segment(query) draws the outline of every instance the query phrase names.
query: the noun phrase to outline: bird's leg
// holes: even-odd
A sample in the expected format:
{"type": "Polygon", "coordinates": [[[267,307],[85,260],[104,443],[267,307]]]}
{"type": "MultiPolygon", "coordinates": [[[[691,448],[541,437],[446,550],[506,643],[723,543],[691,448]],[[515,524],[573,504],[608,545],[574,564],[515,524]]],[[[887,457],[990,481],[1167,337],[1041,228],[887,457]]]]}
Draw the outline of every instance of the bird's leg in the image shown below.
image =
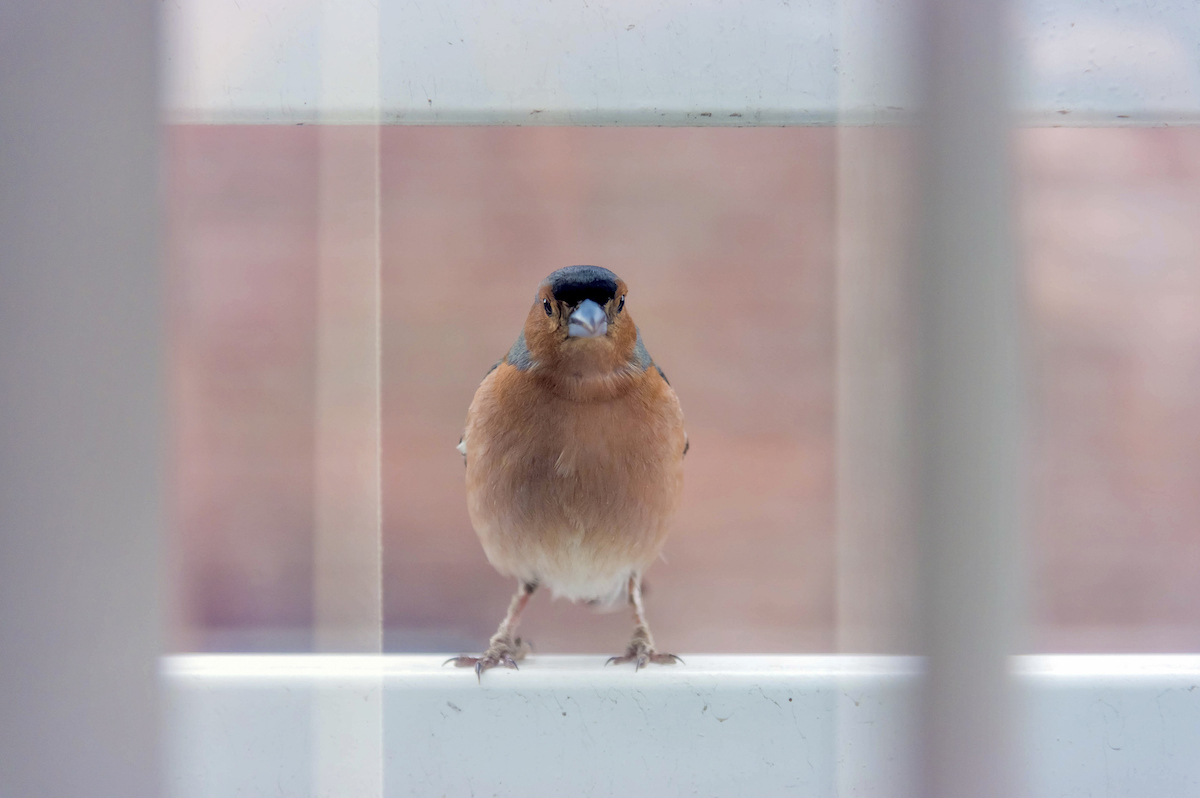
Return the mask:
{"type": "Polygon", "coordinates": [[[463,655],[449,659],[444,664],[454,662],[457,667],[474,667],[479,679],[483,671],[500,665],[517,670],[517,661],[522,660],[531,649],[530,645],[515,636],[521,614],[537,586],[537,582],[529,583],[520,582],[517,592],[510,603],[507,614],[494,635],[490,639],[488,648],[483,654],[476,656],[463,655]]]}
{"type": "Polygon", "coordinates": [[[630,577],[628,592],[630,604],[634,610],[635,630],[629,646],[624,655],[610,658],[605,664],[620,664],[628,662],[635,662],[635,671],[651,662],[659,664],[672,664],[683,661],[674,654],[660,654],[655,649],[652,635],[646,621],[641,592],[641,578],[639,574],[635,574],[630,577]]]}

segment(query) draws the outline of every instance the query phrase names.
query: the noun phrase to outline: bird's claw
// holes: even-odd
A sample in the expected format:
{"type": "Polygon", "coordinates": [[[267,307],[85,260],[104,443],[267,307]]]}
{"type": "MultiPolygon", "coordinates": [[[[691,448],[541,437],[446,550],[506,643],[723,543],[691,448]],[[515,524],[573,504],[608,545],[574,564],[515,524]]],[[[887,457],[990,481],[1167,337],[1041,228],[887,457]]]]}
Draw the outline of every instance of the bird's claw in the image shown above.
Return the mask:
{"type": "Polygon", "coordinates": [[[633,662],[635,666],[635,672],[650,663],[672,665],[676,663],[685,664],[683,660],[676,655],[667,653],[658,653],[652,649],[639,646],[631,646],[624,655],[610,657],[606,662],[605,665],[633,662]]]}
{"type": "Polygon", "coordinates": [[[501,666],[511,669],[520,670],[516,660],[509,652],[487,652],[479,656],[463,655],[452,657],[443,662],[443,666],[452,662],[459,668],[473,667],[477,676],[477,680],[481,682],[481,677],[483,672],[494,667],[501,666]]]}

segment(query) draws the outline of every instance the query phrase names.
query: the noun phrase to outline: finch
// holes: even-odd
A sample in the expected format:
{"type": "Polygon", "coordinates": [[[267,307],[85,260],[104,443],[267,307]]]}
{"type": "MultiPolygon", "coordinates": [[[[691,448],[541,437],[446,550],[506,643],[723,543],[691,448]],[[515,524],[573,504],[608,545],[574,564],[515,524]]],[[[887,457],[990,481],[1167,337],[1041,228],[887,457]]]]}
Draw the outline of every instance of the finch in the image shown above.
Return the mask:
{"type": "Polygon", "coordinates": [[[522,611],[539,585],[576,602],[607,606],[625,597],[632,607],[635,628],[629,647],[609,663],[673,664],[679,657],[656,651],[642,603],[642,575],[661,553],[682,492],[684,456],[688,447],[681,406],[663,371],[652,361],[627,306],[627,285],[610,270],[593,266],[572,266],[553,272],[539,286],[522,331],[505,357],[487,374],[471,402],[459,450],[465,459],[467,501],[470,518],[490,564],[519,585],[504,619],[481,656],[462,655],[447,661],[482,672],[498,665],[514,668],[530,649],[516,634],[522,611]]]}

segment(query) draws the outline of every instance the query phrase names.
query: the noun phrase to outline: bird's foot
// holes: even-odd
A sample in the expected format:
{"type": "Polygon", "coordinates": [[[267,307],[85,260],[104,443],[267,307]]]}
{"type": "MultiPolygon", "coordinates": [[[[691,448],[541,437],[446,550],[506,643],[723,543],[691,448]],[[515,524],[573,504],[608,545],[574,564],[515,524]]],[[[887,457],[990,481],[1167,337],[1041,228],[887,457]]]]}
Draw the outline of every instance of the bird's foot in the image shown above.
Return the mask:
{"type": "Polygon", "coordinates": [[[532,647],[528,643],[518,638],[514,640],[503,639],[499,640],[493,639],[487,651],[478,656],[462,655],[446,660],[443,665],[453,662],[457,668],[473,667],[480,682],[483,672],[494,667],[501,666],[512,669],[519,669],[517,662],[523,660],[532,647]]]}
{"type": "Polygon", "coordinates": [[[677,662],[683,663],[682,659],[674,654],[658,653],[652,646],[640,641],[635,640],[628,648],[624,655],[609,658],[605,664],[622,664],[630,662],[635,662],[635,672],[650,663],[666,665],[671,665],[677,662]]]}

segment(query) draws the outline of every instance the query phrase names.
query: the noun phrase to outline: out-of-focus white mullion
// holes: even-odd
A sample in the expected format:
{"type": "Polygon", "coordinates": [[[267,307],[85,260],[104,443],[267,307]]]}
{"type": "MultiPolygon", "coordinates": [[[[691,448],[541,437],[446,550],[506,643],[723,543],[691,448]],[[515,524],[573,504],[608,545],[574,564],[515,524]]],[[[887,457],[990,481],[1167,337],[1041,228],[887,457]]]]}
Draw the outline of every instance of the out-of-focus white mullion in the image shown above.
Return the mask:
{"type": "MultiPolygon", "coordinates": [[[[912,475],[915,366],[913,262],[915,212],[911,202],[914,186],[912,125],[878,124],[896,117],[886,106],[912,89],[911,44],[903,33],[911,29],[911,4],[906,0],[843,0],[838,44],[839,124],[837,128],[836,405],[836,629],[838,650],[845,654],[894,654],[915,652],[915,575],[914,482],[912,475]]],[[[856,708],[838,704],[836,719],[836,794],[900,798],[916,795],[913,749],[898,750],[895,741],[860,736],[856,708]]],[[[897,728],[913,727],[915,703],[898,701],[888,709],[897,728]]]]}
{"type": "MultiPolygon", "coordinates": [[[[319,31],[320,121],[336,121],[353,107],[366,125],[323,124],[318,131],[318,277],[313,566],[315,651],[381,654],[382,645],[381,369],[379,64],[378,5],[322,0],[319,31]]],[[[379,797],[383,791],[383,687],[376,670],[351,693],[332,683],[314,691],[311,732],[313,795],[379,797]]]]}
{"type": "Polygon", "coordinates": [[[862,108],[872,108],[911,82],[911,52],[882,46],[881,40],[896,40],[895,30],[883,37],[878,28],[900,25],[912,16],[909,0],[844,0],[839,53],[840,100],[845,106],[847,123],[837,127],[836,437],[837,499],[837,625],[839,650],[846,653],[906,653],[914,650],[913,607],[913,484],[911,473],[915,353],[915,293],[912,287],[915,211],[912,205],[914,133],[911,124],[886,127],[862,124],[862,108]]]}
{"type": "MultiPolygon", "coordinates": [[[[316,648],[327,651],[379,652],[381,645],[381,511],[379,137],[379,126],[322,126],[318,131],[318,311],[317,316],[314,601],[316,648]]],[[[375,63],[357,53],[369,43],[360,40],[361,24],[338,26],[337,4],[330,0],[330,20],[322,40],[323,61],[339,78],[330,85],[341,86],[347,72],[360,71],[365,83],[373,76],[375,63]]]]}
{"type": "MultiPolygon", "coordinates": [[[[912,459],[914,336],[912,165],[913,126],[880,124],[897,116],[888,106],[912,91],[911,44],[904,35],[913,25],[909,0],[842,0],[838,49],[839,108],[836,248],[836,404],[835,408],[836,518],[836,631],[839,653],[901,654],[916,651],[914,616],[916,545],[914,541],[912,459]]],[[[881,798],[916,797],[914,750],[899,750],[895,740],[863,737],[856,726],[863,720],[849,704],[838,704],[836,717],[836,780],[839,795],[867,794],[881,798]]],[[[889,722],[900,728],[911,728],[916,720],[913,701],[897,701],[888,708],[889,722]]]]}
{"type": "Polygon", "coordinates": [[[1021,778],[1012,737],[1016,695],[1006,670],[1016,642],[1018,611],[1018,540],[1021,533],[1023,401],[1020,290],[1009,226],[1010,126],[1009,59],[1010,4],[1004,0],[919,0],[917,49],[921,110],[918,145],[919,258],[916,283],[918,291],[918,554],[922,648],[928,663],[921,736],[924,797],[1011,796],[1020,788],[1021,778]]]}
{"type": "Polygon", "coordinates": [[[160,242],[161,187],[157,83],[159,2],[141,0],[101,3],[44,0],[0,5],[0,358],[0,796],[116,796],[150,798],[159,794],[157,660],[161,649],[166,481],[170,472],[166,411],[167,316],[160,242]]]}
{"type": "Polygon", "coordinates": [[[914,223],[911,126],[890,128],[845,126],[837,128],[838,162],[836,320],[836,416],[837,618],[838,650],[845,653],[910,653],[914,651],[915,575],[913,427],[915,416],[915,293],[912,287],[914,223]]]}

